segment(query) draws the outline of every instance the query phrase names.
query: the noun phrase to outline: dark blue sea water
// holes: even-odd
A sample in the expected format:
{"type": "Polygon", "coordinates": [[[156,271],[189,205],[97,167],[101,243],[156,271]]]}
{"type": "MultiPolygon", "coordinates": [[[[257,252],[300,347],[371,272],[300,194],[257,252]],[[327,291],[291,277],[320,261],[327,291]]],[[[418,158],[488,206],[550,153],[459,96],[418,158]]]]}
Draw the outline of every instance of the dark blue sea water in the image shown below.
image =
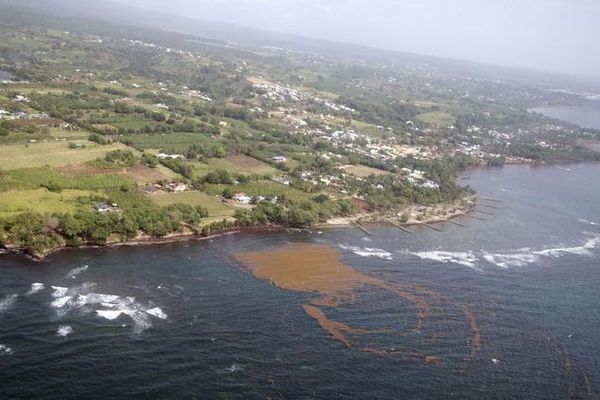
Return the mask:
{"type": "Polygon", "coordinates": [[[600,104],[596,107],[583,107],[579,108],[569,107],[544,107],[530,110],[539,113],[540,113],[551,118],[563,120],[582,127],[600,129],[600,104]]]}
{"type": "Polygon", "coordinates": [[[597,398],[600,388],[600,165],[576,165],[538,168],[516,166],[470,172],[462,182],[501,202],[482,201],[477,215],[487,220],[459,219],[466,227],[443,223],[441,232],[419,227],[412,236],[392,227],[374,227],[370,238],[357,229],[238,235],[205,241],[132,248],[66,251],[38,265],[13,255],[0,257],[0,399],[244,399],[248,398],[325,399],[542,399],[597,398]],[[253,276],[231,257],[237,253],[278,248],[289,243],[317,243],[339,250],[344,263],[361,272],[394,285],[418,285],[447,299],[435,306],[420,333],[411,330],[416,310],[404,299],[367,287],[361,290],[354,303],[326,310],[331,317],[355,328],[395,328],[394,334],[359,336],[355,339],[381,349],[403,348],[436,353],[442,362],[431,363],[351,349],[329,335],[301,307],[315,296],[309,293],[286,291],[253,276]],[[462,311],[471,309],[481,334],[480,348],[470,357],[474,338],[462,311]]]}

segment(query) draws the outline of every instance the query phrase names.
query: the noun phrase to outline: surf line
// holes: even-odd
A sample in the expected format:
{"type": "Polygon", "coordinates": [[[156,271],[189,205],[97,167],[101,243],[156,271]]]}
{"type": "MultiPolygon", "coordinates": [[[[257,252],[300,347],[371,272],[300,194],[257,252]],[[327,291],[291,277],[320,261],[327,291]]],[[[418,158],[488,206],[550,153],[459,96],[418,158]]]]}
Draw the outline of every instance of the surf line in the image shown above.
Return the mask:
{"type": "MultiPolygon", "coordinates": [[[[425,336],[429,331],[427,323],[432,315],[444,315],[444,311],[449,307],[457,307],[463,314],[465,327],[471,332],[467,340],[467,351],[464,359],[469,362],[475,358],[481,347],[481,332],[474,314],[468,306],[455,304],[452,300],[436,292],[418,285],[389,283],[377,278],[363,274],[342,263],[338,250],[320,244],[296,243],[262,251],[235,254],[234,258],[247,268],[253,276],[270,282],[281,289],[315,294],[308,304],[303,305],[304,311],[317,322],[320,327],[348,348],[388,357],[396,357],[437,364],[442,363],[442,356],[421,351],[416,349],[425,341],[430,342],[435,341],[435,334],[425,336]],[[324,308],[335,308],[356,302],[359,290],[368,286],[381,289],[407,301],[414,307],[416,320],[413,329],[401,330],[390,328],[366,329],[354,327],[342,322],[331,319],[326,314],[324,308]],[[412,344],[413,349],[404,347],[386,348],[363,344],[354,337],[377,334],[401,336],[412,344]]],[[[464,343],[465,337],[457,338],[457,342],[464,343]]]]}

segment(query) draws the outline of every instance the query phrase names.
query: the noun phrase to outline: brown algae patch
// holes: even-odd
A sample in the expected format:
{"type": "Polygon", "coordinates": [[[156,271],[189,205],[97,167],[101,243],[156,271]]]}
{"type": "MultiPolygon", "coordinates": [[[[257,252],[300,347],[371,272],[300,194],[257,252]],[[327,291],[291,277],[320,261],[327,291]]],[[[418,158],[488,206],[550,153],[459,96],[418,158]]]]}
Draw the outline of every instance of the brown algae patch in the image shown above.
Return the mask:
{"type": "MultiPolygon", "coordinates": [[[[386,349],[370,346],[363,346],[353,340],[353,336],[384,334],[400,336],[412,335],[416,347],[424,341],[421,333],[435,303],[443,303],[446,307],[453,302],[435,292],[417,285],[405,285],[391,284],[377,278],[366,275],[342,263],[338,251],[325,245],[300,243],[287,245],[262,251],[236,254],[235,258],[246,266],[255,277],[269,281],[278,287],[287,290],[311,293],[316,295],[304,308],[305,312],[317,321],[320,327],[349,348],[384,356],[397,356],[429,363],[441,363],[441,357],[409,349],[399,348],[386,349]],[[334,308],[355,302],[357,298],[357,292],[366,287],[373,287],[384,290],[411,303],[415,309],[416,323],[413,329],[408,332],[400,332],[391,328],[373,329],[364,329],[352,327],[344,323],[328,318],[322,308],[327,307],[334,308]]],[[[466,319],[465,323],[472,335],[468,355],[471,360],[480,348],[480,333],[474,315],[465,308],[464,313],[466,319]]]]}

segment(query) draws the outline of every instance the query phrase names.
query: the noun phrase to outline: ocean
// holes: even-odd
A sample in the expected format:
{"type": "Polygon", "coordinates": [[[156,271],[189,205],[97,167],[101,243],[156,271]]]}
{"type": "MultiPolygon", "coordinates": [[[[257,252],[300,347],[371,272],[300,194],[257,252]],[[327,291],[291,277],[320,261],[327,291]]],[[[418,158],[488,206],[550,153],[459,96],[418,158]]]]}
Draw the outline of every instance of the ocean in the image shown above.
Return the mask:
{"type": "Polygon", "coordinates": [[[566,121],[584,128],[589,128],[600,129],[600,102],[597,107],[593,108],[594,107],[547,107],[537,108],[530,110],[544,115],[548,117],[561,120],[566,121]]]}
{"type": "Polygon", "coordinates": [[[600,387],[600,164],[582,164],[545,167],[516,166],[468,171],[460,182],[475,188],[480,196],[496,200],[479,200],[475,217],[455,219],[465,227],[447,223],[437,225],[441,231],[415,226],[411,235],[391,226],[370,226],[371,236],[352,228],[231,235],[210,240],[139,247],[71,250],[52,255],[46,262],[33,263],[15,255],[0,255],[0,399],[367,399],[521,399],[597,399],[600,387]]]}

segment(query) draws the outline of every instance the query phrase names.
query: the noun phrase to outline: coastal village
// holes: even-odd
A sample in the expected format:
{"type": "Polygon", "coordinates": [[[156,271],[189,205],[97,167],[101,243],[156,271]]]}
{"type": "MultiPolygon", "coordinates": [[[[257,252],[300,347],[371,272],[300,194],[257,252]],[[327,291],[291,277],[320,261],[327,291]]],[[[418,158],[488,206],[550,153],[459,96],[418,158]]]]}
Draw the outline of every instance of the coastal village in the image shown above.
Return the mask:
{"type": "Polygon", "coordinates": [[[398,224],[423,224],[467,214],[474,206],[473,191],[457,182],[457,175],[467,168],[550,162],[560,159],[598,159],[593,147],[598,134],[526,111],[536,105],[577,97],[568,93],[523,89],[518,93],[496,82],[461,77],[441,82],[427,66],[353,65],[312,53],[264,49],[250,57],[228,54],[229,48],[188,42],[186,48],[107,31],[102,35],[73,31],[51,31],[2,25],[9,58],[0,59],[0,152],[3,175],[0,185],[0,198],[5,205],[0,214],[10,227],[28,215],[39,219],[39,231],[47,232],[52,217],[67,223],[73,217],[83,219],[82,226],[100,215],[111,228],[104,231],[82,232],[69,236],[66,227],[56,228],[39,243],[26,243],[37,235],[18,239],[8,227],[4,243],[20,248],[46,249],[67,244],[120,241],[140,237],[160,237],[214,232],[248,226],[290,226],[303,228],[326,224],[354,224],[375,221],[398,224]],[[39,47],[39,62],[19,59],[19,41],[25,36],[39,47]],[[108,54],[126,67],[118,71],[99,54],[108,54]],[[16,207],[16,197],[29,199],[27,208],[16,207]],[[79,50],[94,56],[84,59],[70,57],[79,50]],[[153,217],[141,220],[137,213],[143,212],[153,217]]]}

